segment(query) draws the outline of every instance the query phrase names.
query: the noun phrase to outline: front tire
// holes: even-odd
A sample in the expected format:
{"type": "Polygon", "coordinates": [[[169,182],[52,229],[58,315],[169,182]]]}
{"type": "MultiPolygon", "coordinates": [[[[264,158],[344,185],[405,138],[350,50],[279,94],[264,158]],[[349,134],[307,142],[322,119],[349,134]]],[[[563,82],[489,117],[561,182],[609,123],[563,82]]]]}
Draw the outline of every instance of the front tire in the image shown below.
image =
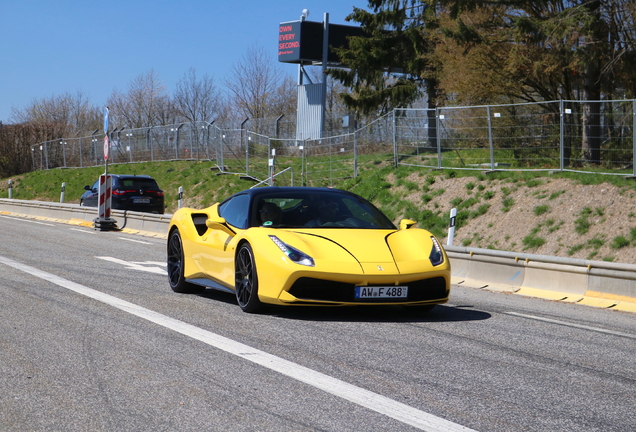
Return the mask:
{"type": "Polygon", "coordinates": [[[174,229],[170,234],[168,242],[167,259],[167,269],[170,287],[177,293],[199,293],[203,291],[205,287],[186,282],[184,275],[184,255],[181,237],[178,229],[174,229]]]}
{"type": "Polygon", "coordinates": [[[253,252],[251,247],[248,243],[244,243],[240,248],[237,254],[235,265],[235,289],[237,301],[239,306],[244,312],[253,313],[261,309],[262,305],[258,297],[258,280],[253,252]]]}

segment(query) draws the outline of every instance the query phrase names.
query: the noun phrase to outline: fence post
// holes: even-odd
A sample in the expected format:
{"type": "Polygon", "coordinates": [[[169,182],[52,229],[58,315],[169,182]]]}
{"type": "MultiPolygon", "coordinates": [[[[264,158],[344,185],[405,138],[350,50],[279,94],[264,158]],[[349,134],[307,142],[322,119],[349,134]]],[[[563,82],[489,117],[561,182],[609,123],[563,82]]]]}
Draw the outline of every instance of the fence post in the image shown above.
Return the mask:
{"type": "Polygon", "coordinates": [[[633,124],[632,128],[633,140],[633,155],[632,159],[633,171],[633,176],[636,177],[636,100],[635,98],[632,102],[633,108],[633,124]]]}
{"type": "Polygon", "coordinates": [[[564,171],[564,158],[565,154],[564,143],[564,103],[563,99],[560,99],[560,171],[564,171]]]}
{"type": "Polygon", "coordinates": [[[435,109],[436,111],[436,121],[437,141],[438,165],[438,169],[442,169],[442,164],[441,143],[441,124],[440,120],[444,118],[442,114],[440,114],[440,109],[436,107],[435,109]]]}
{"type": "Polygon", "coordinates": [[[60,140],[60,145],[62,146],[63,160],[63,165],[66,169],[67,166],[66,153],[66,142],[62,140],[60,140]]]}
{"type": "Polygon", "coordinates": [[[392,113],[393,131],[393,139],[394,161],[394,167],[397,168],[398,166],[398,160],[397,139],[397,135],[396,114],[396,109],[394,108],[392,113]]]}
{"type": "Polygon", "coordinates": [[[81,137],[79,140],[79,152],[80,168],[84,167],[83,166],[83,162],[82,158],[83,158],[82,152],[82,148],[83,140],[81,137]]]}
{"type": "MultiPolygon", "coordinates": [[[[249,173],[248,164],[249,166],[249,152],[248,137],[246,132],[245,135],[245,175],[247,176],[249,173]]],[[[245,123],[250,119],[246,118],[241,124],[241,142],[243,138],[244,128],[245,123]]]]}
{"type": "Polygon", "coordinates": [[[153,141],[152,138],[151,134],[152,132],[152,126],[148,128],[148,130],[146,134],[146,141],[147,147],[151,148],[150,149],[151,155],[151,161],[154,162],[154,148],[152,142],[153,141]]]}
{"type": "Polygon", "coordinates": [[[354,129],[353,136],[353,141],[354,161],[354,178],[357,178],[358,174],[358,163],[357,142],[357,134],[355,130],[354,129]]]}
{"type": "Polygon", "coordinates": [[[221,143],[220,148],[220,160],[221,164],[220,165],[220,171],[223,172],[225,171],[224,160],[224,155],[225,135],[226,137],[225,133],[222,133],[221,143]]]}
{"type": "Polygon", "coordinates": [[[271,155],[271,157],[268,157],[268,166],[269,186],[273,186],[274,182],[274,177],[273,179],[275,167],[274,169],[276,150],[276,149],[271,147],[271,138],[269,138],[268,141],[268,155],[271,155]]]}
{"type": "Polygon", "coordinates": [[[48,142],[49,141],[45,142],[45,152],[46,170],[50,169],[49,168],[49,149],[48,142]]]}
{"type": "Polygon", "coordinates": [[[490,152],[490,156],[491,170],[493,171],[495,170],[494,153],[494,147],[493,140],[492,127],[491,106],[489,105],[487,106],[488,134],[490,152]]]}
{"type": "Polygon", "coordinates": [[[306,143],[304,140],[299,147],[299,149],[301,152],[301,186],[307,186],[307,174],[305,164],[305,147],[306,143]]]}

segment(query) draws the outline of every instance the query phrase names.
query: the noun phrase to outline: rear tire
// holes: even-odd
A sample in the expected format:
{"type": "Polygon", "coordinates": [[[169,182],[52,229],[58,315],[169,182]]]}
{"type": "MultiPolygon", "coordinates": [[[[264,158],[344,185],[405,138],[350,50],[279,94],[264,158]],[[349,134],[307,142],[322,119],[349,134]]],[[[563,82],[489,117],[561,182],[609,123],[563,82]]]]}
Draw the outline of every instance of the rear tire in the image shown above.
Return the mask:
{"type": "Polygon", "coordinates": [[[240,247],[236,256],[235,269],[235,289],[237,301],[239,306],[244,312],[253,313],[262,308],[262,304],[258,297],[258,280],[254,256],[251,246],[246,242],[240,247]]]}
{"type": "Polygon", "coordinates": [[[199,293],[203,291],[205,287],[186,282],[184,275],[184,255],[181,237],[178,229],[174,229],[169,235],[167,255],[167,269],[170,287],[171,287],[173,291],[180,293],[199,293]]]}

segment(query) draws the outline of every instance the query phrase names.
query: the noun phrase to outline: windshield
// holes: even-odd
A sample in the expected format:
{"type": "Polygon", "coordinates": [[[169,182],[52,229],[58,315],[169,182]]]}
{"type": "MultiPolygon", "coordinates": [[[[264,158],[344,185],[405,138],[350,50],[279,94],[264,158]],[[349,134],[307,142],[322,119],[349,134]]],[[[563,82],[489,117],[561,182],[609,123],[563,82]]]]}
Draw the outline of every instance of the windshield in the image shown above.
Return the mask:
{"type": "Polygon", "coordinates": [[[252,204],[251,219],[250,226],[260,226],[294,228],[349,228],[372,229],[395,229],[393,223],[382,213],[369,202],[360,197],[336,191],[287,191],[263,195],[256,198],[252,204]]]}

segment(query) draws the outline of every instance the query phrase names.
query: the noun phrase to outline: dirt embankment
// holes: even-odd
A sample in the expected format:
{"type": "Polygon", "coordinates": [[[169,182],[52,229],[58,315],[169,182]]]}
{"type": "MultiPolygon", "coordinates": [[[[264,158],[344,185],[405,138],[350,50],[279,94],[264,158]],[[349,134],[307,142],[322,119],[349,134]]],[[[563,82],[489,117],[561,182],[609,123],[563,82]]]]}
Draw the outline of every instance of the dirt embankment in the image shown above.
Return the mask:
{"type": "Polygon", "coordinates": [[[524,182],[511,182],[507,180],[479,180],[473,177],[461,178],[450,178],[436,177],[435,183],[427,185],[421,176],[411,175],[408,180],[416,182],[434,198],[424,205],[421,190],[410,194],[408,198],[422,207],[448,214],[461,198],[463,203],[472,198],[475,203],[466,209],[474,211],[484,204],[489,204],[488,210],[480,216],[469,218],[464,226],[456,230],[454,245],[476,247],[573,258],[630,263],[636,263],[636,192],[633,188],[616,186],[605,183],[598,185],[584,185],[568,179],[545,178],[524,182]]]}

